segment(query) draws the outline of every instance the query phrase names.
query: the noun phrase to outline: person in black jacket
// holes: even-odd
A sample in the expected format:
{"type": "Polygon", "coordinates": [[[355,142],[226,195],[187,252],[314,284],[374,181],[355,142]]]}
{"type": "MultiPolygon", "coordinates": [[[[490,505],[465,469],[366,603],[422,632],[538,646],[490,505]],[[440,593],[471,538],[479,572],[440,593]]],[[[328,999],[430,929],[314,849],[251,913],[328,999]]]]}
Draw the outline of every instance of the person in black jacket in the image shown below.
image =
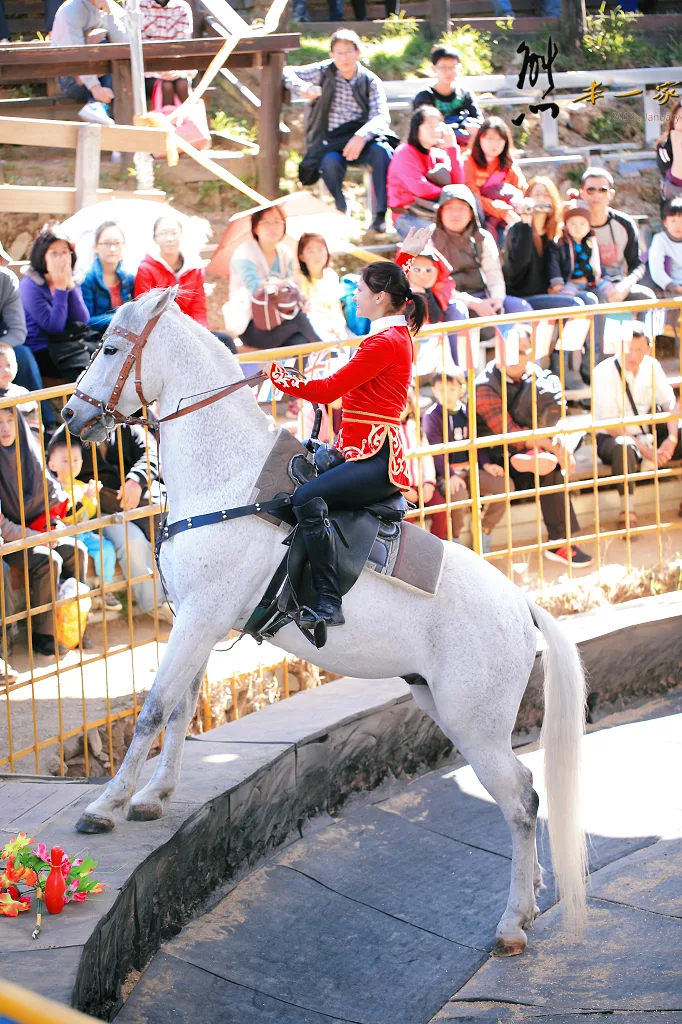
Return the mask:
{"type": "MultiPolygon", "coordinates": [[[[160,480],[158,449],[155,439],[139,425],[123,425],[116,431],[115,441],[83,446],[83,468],[78,478],[86,482],[95,479],[101,481],[100,502],[103,515],[152,504],[151,486],[160,480]],[[121,476],[121,463],[123,467],[123,480],[121,476]]],[[[150,614],[153,610],[156,596],[160,617],[172,623],[172,613],[164,597],[160,582],[152,580],[153,552],[151,543],[152,531],[149,517],[144,517],[132,522],[113,524],[103,528],[104,537],[111,539],[117,549],[117,561],[125,577],[129,560],[131,578],[149,574],[149,579],[132,585],[133,593],[139,607],[150,614]]]]}
{"type": "Polygon", "coordinates": [[[471,92],[464,90],[456,84],[461,70],[460,56],[452,47],[438,44],[431,52],[431,64],[437,80],[433,86],[418,93],[413,102],[413,111],[422,106],[434,106],[443,116],[445,123],[452,126],[457,142],[463,146],[467,145],[476,134],[483,118],[477,106],[476,96],[471,92]]]}

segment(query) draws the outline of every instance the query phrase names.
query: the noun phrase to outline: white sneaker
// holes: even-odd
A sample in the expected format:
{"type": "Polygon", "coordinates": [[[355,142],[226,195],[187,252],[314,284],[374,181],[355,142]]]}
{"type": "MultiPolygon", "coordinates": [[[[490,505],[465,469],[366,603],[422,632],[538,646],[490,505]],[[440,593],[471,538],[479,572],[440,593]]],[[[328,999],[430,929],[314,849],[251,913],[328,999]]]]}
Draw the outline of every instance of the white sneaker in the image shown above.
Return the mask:
{"type": "Polygon", "coordinates": [[[78,112],[78,117],[85,121],[99,124],[109,126],[115,125],[115,121],[109,116],[103,103],[99,101],[93,100],[85,104],[78,112]]]}

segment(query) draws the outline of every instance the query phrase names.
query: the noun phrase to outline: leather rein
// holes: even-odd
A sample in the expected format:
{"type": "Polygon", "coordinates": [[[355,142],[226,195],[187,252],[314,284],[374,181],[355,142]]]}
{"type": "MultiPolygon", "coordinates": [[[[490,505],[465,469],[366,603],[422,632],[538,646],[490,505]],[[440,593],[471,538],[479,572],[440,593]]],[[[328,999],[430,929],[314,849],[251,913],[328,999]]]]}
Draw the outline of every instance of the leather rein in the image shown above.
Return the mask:
{"type": "Polygon", "coordinates": [[[116,408],[122,391],[134,366],[135,370],[134,383],[136,392],[142,406],[146,408],[150,404],[143,394],[141,381],[142,353],[151,333],[164,313],[160,313],[148,321],[139,335],[120,326],[115,326],[105,333],[99,347],[94,354],[93,359],[97,356],[108,339],[113,335],[117,335],[132,343],[132,348],[126,357],[112,392],[106,403],[96,399],[76,387],[73,393],[76,397],[99,409],[99,414],[86,422],[81,429],[81,433],[92,425],[100,423],[108,429],[114,429],[117,425],[128,424],[143,425],[157,435],[161,424],[177,419],[215,403],[244,386],[250,386],[259,381],[267,378],[267,374],[263,371],[223,387],[204,398],[157,420],[134,416],[123,416],[116,408]]]}

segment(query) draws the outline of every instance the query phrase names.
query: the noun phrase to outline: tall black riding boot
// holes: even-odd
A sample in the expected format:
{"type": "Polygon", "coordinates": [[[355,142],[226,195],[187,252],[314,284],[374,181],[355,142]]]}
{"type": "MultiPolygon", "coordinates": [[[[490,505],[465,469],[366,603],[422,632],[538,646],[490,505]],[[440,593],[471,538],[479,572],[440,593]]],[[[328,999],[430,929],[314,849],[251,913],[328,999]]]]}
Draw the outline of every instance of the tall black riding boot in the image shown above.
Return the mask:
{"type": "Polygon", "coordinates": [[[328,518],[328,508],[323,498],[314,498],[299,507],[294,507],[294,511],[303,536],[311,567],[313,583],[317,596],[317,605],[313,614],[304,611],[299,624],[307,628],[312,628],[318,619],[323,619],[328,626],[344,624],[345,620],[341,608],[342,600],[339,588],[337,555],[334,530],[328,518]]]}

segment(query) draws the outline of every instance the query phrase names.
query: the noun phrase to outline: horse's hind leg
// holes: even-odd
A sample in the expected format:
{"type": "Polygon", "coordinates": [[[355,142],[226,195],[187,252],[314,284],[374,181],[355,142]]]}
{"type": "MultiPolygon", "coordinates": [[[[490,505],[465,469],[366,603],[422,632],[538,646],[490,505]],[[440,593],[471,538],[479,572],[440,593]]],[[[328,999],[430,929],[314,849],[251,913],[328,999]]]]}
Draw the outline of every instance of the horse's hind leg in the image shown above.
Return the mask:
{"type": "Polygon", "coordinates": [[[162,749],[158,758],[154,772],[148,784],[132,797],[127,819],[139,821],[159,819],[162,815],[165,803],[169,800],[176,788],[179,780],[185,739],[188,726],[194,714],[201,685],[206,669],[206,662],[197,674],[189,687],[172,712],[167,725],[162,749]]]}

